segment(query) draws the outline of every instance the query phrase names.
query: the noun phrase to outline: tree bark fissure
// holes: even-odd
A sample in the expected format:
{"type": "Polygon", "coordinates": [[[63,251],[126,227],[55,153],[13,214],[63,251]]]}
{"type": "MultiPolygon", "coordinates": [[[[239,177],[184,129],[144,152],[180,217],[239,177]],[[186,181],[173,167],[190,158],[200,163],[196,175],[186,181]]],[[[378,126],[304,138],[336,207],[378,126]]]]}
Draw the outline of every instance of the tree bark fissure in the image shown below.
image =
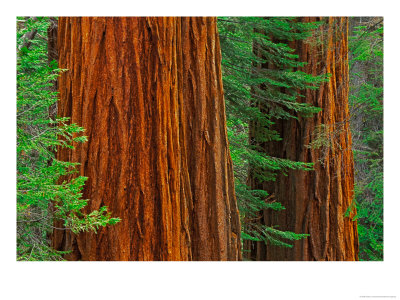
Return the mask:
{"type": "Polygon", "coordinates": [[[98,234],[82,233],[76,236],[67,231],[54,231],[53,246],[60,250],[74,249],[67,259],[99,260],[240,260],[240,225],[234,190],[232,164],[227,140],[221,69],[221,56],[215,18],[124,18],[74,18],[60,17],[58,28],[59,66],[69,71],[62,74],[59,80],[60,101],[58,115],[71,117],[71,122],[85,127],[89,141],[73,150],[59,149],[57,159],[80,162],[80,175],[89,177],[82,196],[90,200],[86,212],[106,205],[114,216],[120,217],[122,221],[116,225],[99,230],[98,234]]]}
{"type": "MultiPolygon", "coordinates": [[[[263,143],[262,147],[268,155],[299,161],[315,163],[315,171],[289,171],[287,176],[279,174],[275,182],[258,183],[255,179],[249,179],[252,188],[265,190],[270,194],[274,194],[277,199],[286,209],[280,212],[265,210],[262,215],[262,223],[269,226],[278,226],[278,229],[310,234],[308,238],[296,241],[293,248],[284,248],[257,242],[248,243],[246,247],[250,249],[249,258],[259,260],[358,260],[358,243],[357,222],[352,220],[356,213],[354,208],[347,217],[346,210],[353,204],[354,167],[349,124],[348,91],[349,78],[348,70],[347,17],[332,18],[327,19],[327,23],[314,33],[313,37],[306,41],[290,42],[300,60],[308,63],[300,70],[313,75],[332,74],[328,82],[324,82],[318,90],[308,90],[303,93],[302,101],[317,107],[322,107],[322,111],[309,119],[297,115],[298,119],[277,120],[274,127],[281,135],[283,141],[263,143]],[[313,142],[317,138],[324,138],[323,145],[319,146],[313,142]],[[316,136],[318,130],[324,134],[316,136]]],[[[320,18],[310,18],[302,17],[300,22],[311,22],[323,20],[320,18]]]]}

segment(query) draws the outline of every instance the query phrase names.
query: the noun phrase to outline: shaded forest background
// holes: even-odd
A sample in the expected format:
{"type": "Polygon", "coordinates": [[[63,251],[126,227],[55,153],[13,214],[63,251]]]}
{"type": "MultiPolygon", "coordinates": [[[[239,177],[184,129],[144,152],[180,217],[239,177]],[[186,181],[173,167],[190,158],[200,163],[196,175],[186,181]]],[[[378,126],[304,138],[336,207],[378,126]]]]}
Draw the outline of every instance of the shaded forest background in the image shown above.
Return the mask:
{"type": "MultiPolygon", "coordinates": [[[[280,218],[294,210],[284,198],[285,187],[279,189],[279,183],[300,176],[312,176],[317,169],[326,169],[326,155],[333,152],[344,153],[346,148],[338,142],[339,136],[351,129],[352,141],[349,157],[354,157],[354,182],[348,192],[354,194],[344,208],[342,218],[351,224],[357,224],[359,251],[355,255],[361,260],[383,260],[383,19],[376,17],[324,18],[297,18],[219,17],[217,21],[218,37],[221,47],[221,66],[226,113],[226,125],[235,184],[235,191],[241,223],[240,244],[242,258],[254,260],[291,260],[290,255],[278,258],[281,253],[290,253],[291,249],[305,249],[312,238],[309,231],[299,230],[295,224],[282,223],[280,218]],[[322,90],[329,94],[332,76],[348,78],[348,98],[348,116],[330,124],[321,122],[309,129],[307,142],[301,141],[295,152],[318,153],[318,158],[312,161],[281,154],[280,145],[291,140],[286,128],[295,128],[294,133],[302,129],[295,124],[307,124],[321,115],[321,106],[309,99],[317,99],[322,90]],[[266,257],[259,253],[279,253],[274,257],[266,257]],[[335,66],[341,63],[345,71],[335,71],[335,66]],[[329,58],[333,45],[337,48],[333,58],[329,58]],[[334,66],[329,73],[329,63],[334,66]]],[[[92,210],[82,210],[91,201],[82,199],[82,191],[87,177],[74,175],[79,164],[59,157],[62,146],[71,149],[87,141],[80,124],[71,124],[66,117],[57,116],[58,84],[56,78],[68,71],[58,67],[58,53],[54,44],[57,34],[57,18],[33,17],[22,17],[17,20],[17,260],[62,260],[72,249],[55,249],[49,240],[58,232],[64,233],[81,234],[86,231],[95,240],[95,232],[106,226],[117,226],[125,216],[111,214],[103,204],[92,210]]],[[[203,251],[193,249],[195,257],[203,251]]],[[[312,259],[330,259],[323,255],[312,259]]],[[[203,138],[208,139],[209,129],[203,138]]]]}

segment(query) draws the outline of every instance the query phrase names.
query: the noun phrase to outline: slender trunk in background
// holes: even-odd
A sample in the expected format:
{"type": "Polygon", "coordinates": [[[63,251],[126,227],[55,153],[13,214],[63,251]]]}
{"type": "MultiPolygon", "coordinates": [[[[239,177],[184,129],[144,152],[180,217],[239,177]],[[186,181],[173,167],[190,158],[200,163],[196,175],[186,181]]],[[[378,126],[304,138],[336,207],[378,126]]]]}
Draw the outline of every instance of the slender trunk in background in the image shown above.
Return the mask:
{"type": "MultiPolygon", "coordinates": [[[[47,31],[48,41],[48,60],[49,64],[53,61],[58,61],[57,40],[57,30],[58,22],[56,18],[57,17],[51,17],[50,20],[50,26],[49,26],[47,31]]],[[[57,103],[55,103],[49,107],[49,117],[54,120],[56,119],[57,115],[57,103]]],[[[58,81],[54,79],[54,82],[52,82],[53,86],[51,87],[52,91],[58,91],[58,81]]]]}
{"type": "MultiPolygon", "coordinates": [[[[349,90],[348,57],[348,19],[343,17],[325,19],[326,24],[313,33],[313,37],[306,41],[296,41],[291,44],[300,60],[308,63],[301,70],[309,74],[318,75],[326,73],[332,74],[328,82],[322,84],[319,90],[307,90],[299,100],[321,108],[321,112],[309,118],[298,116],[298,120],[277,120],[273,128],[280,132],[282,140],[266,143],[262,145],[268,155],[298,161],[315,163],[315,171],[289,171],[288,176],[279,174],[275,182],[260,183],[250,176],[249,181],[252,188],[265,190],[283,204],[286,210],[280,211],[264,210],[261,221],[267,226],[276,226],[280,230],[311,234],[308,238],[295,242],[293,248],[284,248],[265,244],[261,242],[250,242],[245,248],[250,251],[248,257],[255,260],[338,260],[358,260],[358,243],[357,222],[352,220],[356,213],[353,207],[354,169],[351,135],[349,125],[348,94],[349,90]]],[[[322,19],[302,17],[300,22],[314,22],[322,19]]]]}
{"type": "Polygon", "coordinates": [[[88,177],[82,197],[89,199],[88,211],[106,205],[115,217],[119,217],[123,220],[116,225],[99,230],[98,234],[82,233],[76,236],[68,231],[54,230],[53,245],[58,250],[74,250],[66,258],[72,260],[240,260],[240,224],[234,189],[233,173],[227,138],[221,71],[221,55],[215,18],[177,18],[173,17],[139,18],[135,17],[99,18],[74,18],[60,17],[58,27],[59,67],[68,71],[62,74],[59,80],[60,101],[58,115],[71,117],[71,121],[85,128],[88,141],[82,145],[76,144],[76,150],[61,149],[57,154],[57,159],[81,163],[80,174],[88,177]]]}

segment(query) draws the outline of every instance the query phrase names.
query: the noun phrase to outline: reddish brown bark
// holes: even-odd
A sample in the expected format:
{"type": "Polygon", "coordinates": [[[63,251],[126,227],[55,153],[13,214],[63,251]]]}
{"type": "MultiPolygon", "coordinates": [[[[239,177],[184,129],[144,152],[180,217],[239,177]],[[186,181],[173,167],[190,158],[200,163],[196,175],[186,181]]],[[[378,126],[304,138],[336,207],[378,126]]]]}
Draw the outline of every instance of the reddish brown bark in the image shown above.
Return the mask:
{"type": "Polygon", "coordinates": [[[60,97],[59,116],[70,116],[72,121],[84,127],[89,140],[74,151],[58,151],[58,159],[80,162],[80,174],[89,178],[85,186],[83,197],[89,199],[88,211],[107,205],[114,216],[120,217],[122,221],[116,225],[100,230],[98,234],[83,233],[76,236],[68,231],[55,231],[53,239],[55,249],[74,249],[68,260],[240,260],[240,224],[234,191],[233,174],[227,138],[221,72],[221,55],[215,18],[177,18],[173,17],[139,18],[71,18],[61,17],[59,21],[58,36],[59,66],[69,70],[61,76],[59,82],[60,97]]]}
{"type": "MultiPolygon", "coordinates": [[[[315,171],[290,171],[288,176],[278,175],[276,181],[261,184],[251,179],[252,188],[261,188],[274,195],[277,201],[282,203],[286,210],[279,212],[268,210],[264,211],[262,217],[263,224],[277,226],[281,230],[310,234],[309,238],[294,242],[294,248],[285,248],[269,245],[259,242],[248,245],[250,251],[249,258],[260,260],[358,260],[358,237],[356,221],[351,220],[355,213],[355,207],[347,218],[345,212],[353,202],[354,177],[353,170],[354,166],[349,125],[348,92],[348,55],[347,18],[327,18],[327,24],[321,27],[309,41],[298,41],[292,44],[300,60],[308,63],[301,71],[315,75],[331,73],[330,82],[323,83],[318,91],[307,90],[299,101],[304,101],[323,110],[313,117],[288,120],[277,120],[274,129],[281,133],[282,142],[268,142],[264,148],[267,155],[299,161],[315,163],[315,171]],[[318,137],[326,143],[320,147],[315,142],[318,137]],[[317,138],[318,129],[322,132],[317,138]]],[[[301,22],[309,22],[319,20],[319,18],[301,18],[301,22]]]]}

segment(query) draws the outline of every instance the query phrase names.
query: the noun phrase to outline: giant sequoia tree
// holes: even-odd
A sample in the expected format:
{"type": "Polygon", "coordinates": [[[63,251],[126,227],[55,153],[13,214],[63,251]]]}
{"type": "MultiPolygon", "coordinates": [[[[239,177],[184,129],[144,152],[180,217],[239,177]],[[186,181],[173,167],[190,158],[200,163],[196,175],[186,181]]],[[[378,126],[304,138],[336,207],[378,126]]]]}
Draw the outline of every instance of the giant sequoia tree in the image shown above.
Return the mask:
{"type": "MultiPolygon", "coordinates": [[[[282,140],[259,143],[266,154],[295,161],[311,162],[315,164],[313,171],[291,170],[287,176],[280,174],[274,182],[259,182],[255,177],[250,177],[249,181],[253,189],[263,189],[282,203],[286,210],[280,212],[265,210],[260,217],[263,224],[298,233],[305,233],[310,235],[307,239],[296,241],[293,248],[283,248],[261,242],[252,242],[248,247],[250,258],[258,260],[358,260],[358,245],[357,224],[352,218],[355,214],[353,199],[354,176],[353,171],[353,156],[351,146],[351,136],[349,127],[348,90],[348,55],[347,18],[300,18],[300,22],[324,21],[326,23],[315,31],[313,37],[306,41],[298,41],[290,43],[301,60],[308,64],[300,69],[312,75],[330,74],[329,80],[321,85],[318,90],[305,90],[299,101],[319,107],[323,110],[312,117],[306,117],[294,112],[296,119],[278,119],[272,127],[281,134],[282,140]]],[[[250,136],[251,139],[257,140],[257,136],[250,136]]]]}
{"type": "Polygon", "coordinates": [[[82,233],[76,236],[67,230],[54,230],[53,245],[58,250],[73,250],[66,258],[87,260],[240,260],[240,225],[234,190],[233,174],[227,138],[221,71],[221,55],[215,18],[71,18],[63,17],[59,19],[58,32],[59,67],[67,70],[59,79],[60,100],[57,114],[67,117],[85,128],[88,142],[83,145],[76,145],[76,150],[59,149],[57,155],[60,159],[80,163],[80,175],[89,177],[82,195],[89,200],[88,210],[92,210],[106,205],[113,214],[121,218],[121,222],[114,226],[102,229],[97,233],[82,233]]]}

